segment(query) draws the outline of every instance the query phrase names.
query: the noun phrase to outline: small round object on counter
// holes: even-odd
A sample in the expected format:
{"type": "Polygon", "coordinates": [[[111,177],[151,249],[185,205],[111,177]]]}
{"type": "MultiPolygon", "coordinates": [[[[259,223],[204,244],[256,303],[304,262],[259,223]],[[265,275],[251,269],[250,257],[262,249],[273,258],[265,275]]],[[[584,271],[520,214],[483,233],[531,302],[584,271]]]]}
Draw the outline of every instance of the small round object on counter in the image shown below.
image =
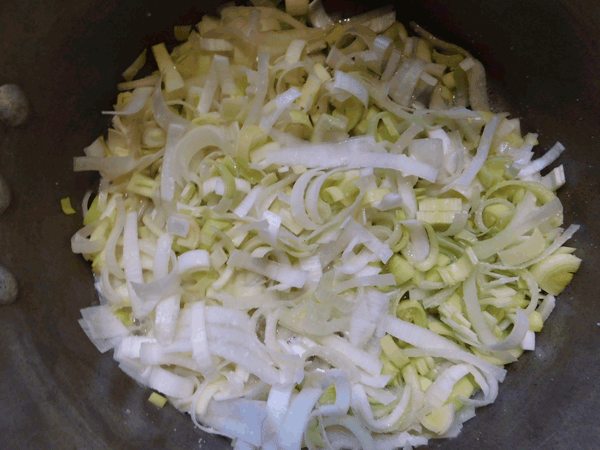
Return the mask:
{"type": "Polygon", "coordinates": [[[25,122],[29,114],[29,103],[23,90],[18,86],[14,84],[6,84],[1,86],[0,87],[0,121],[11,127],[19,126],[25,122]]]}
{"type": "Polygon", "coordinates": [[[0,305],[7,305],[12,303],[16,300],[18,293],[18,284],[16,279],[14,275],[5,267],[0,265],[0,305]]]}

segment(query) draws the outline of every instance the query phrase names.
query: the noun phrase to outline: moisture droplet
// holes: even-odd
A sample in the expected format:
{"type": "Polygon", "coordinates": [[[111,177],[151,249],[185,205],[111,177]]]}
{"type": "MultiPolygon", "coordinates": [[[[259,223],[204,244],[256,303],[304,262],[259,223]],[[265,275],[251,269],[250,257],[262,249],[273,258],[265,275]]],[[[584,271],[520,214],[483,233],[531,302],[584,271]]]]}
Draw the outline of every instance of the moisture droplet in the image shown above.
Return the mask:
{"type": "Polygon", "coordinates": [[[13,274],[7,270],[4,266],[0,266],[0,305],[7,305],[12,303],[16,300],[18,293],[18,286],[17,281],[13,274]]]}
{"type": "Polygon", "coordinates": [[[15,127],[24,123],[28,116],[29,112],[29,104],[24,92],[19,86],[12,84],[6,84],[1,86],[0,87],[0,121],[5,122],[8,126],[15,127]]]}

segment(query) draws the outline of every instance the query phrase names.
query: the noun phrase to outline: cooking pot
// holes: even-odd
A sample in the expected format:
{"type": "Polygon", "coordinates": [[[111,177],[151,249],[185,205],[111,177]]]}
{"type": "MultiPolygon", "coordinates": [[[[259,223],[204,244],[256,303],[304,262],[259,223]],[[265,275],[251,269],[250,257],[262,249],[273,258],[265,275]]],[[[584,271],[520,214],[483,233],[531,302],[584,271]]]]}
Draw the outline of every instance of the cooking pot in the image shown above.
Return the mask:
{"type": "MultiPolygon", "coordinates": [[[[32,110],[28,123],[15,129],[0,128],[0,171],[13,189],[13,203],[0,219],[0,261],[17,276],[21,289],[15,305],[0,307],[0,447],[8,449],[229,449],[229,441],[194,428],[188,417],[169,406],[159,409],[147,402],[148,393],[119,370],[109,354],[99,354],[77,324],[80,309],[97,302],[89,264],[70,251],[69,238],[80,226],[80,217],[63,215],[59,200],[70,195],[75,205],[98,180],[86,174],[72,173],[72,158],[107,128],[108,120],[98,113],[111,107],[121,73],[144,47],[163,41],[172,42],[172,25],[196,23],[204,12],[214,11],[219,2],[135,0],[3,0],[0,5],[0,83],[18,83],[28,95],[32,110]]],[[[539,339],[537,348],[510,366],[496,403],[479,411],[456,440],[432,441],[431,449],[598,449],[600,393],[597,374],[600,366],[600,320],[599,181],[600,153],[596,147],[600,134],[600,3],[594,0],[405,0],[395,5],[400,21],[414,20],[442,38],[466,47],[487,65],[494,105],[522,119],[523,130],[540,133],[541,148],[547,148],[558,140],[568,147],[563,159],[568,184],[560,192],[567,222],[583,225],[572,244],[584,262],[572,285],[561,296],[539,339]]],[[[350,15],[368,7],[334,0],[325,3],[328,10],[350,15]]]]}

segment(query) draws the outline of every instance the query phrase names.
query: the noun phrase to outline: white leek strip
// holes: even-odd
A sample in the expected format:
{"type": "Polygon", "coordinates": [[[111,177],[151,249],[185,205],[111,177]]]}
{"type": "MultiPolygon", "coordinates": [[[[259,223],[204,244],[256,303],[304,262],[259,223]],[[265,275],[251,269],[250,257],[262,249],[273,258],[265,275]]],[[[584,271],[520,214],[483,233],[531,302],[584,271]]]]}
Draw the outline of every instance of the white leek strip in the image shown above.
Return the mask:
{"type": "Polygon", "coordinates": [[[190,125],[189,121],[183,118],[172,111],[165,102],[161,88],[161,82],[157,83],[157,84],[153,94],[152,111],[157,124],[166,131],[172,123],[180,125],[185,129],[190,125]]]}
{"type": "Polygon", "coordinates": [[[492,351],[503,351],[515,348],[523,341],[529,329],[529,317],[527,313],[519,308],[516,311],[516,320],[510,334],[502,342],[488,346],[483,346],[482,349],[492,351]]]}
{"type": "MultiPolygon", "coordinates": [[[[222,177],[212,177],[204,182],[202,186],[204,195],[215,192],[218,195],[224,196],[226,187],[225,182],[222,177]]],[[[249,182],[243,179],[238,178],[234,178],[235,186],[236,190],[242,192],[247,193],[251,190],[251,186],[249,182]]]]}
{"type": "Polygon", "coordinates": [[[397,155],[367,152],[351,148],[348,144],[352,145],[352,139],[338,144],[319,144],[309,145],[298,148],[290,148],[276,152],[269,152],[264,159],[269,163],[285,166],[303,165],[309,168],[325,169],[338,167],[357,168],[385,168],[399,171],[406,175],[414,175],[432,182],[436,180],[438,171],[432,167],[403,155],[397,155]]]}
{"type": "Polygon", "coordinates": [[[379,403],[383,405],[388,405],[399,398],[394,394],[387,390],[374,388],[365,385],[363,387],[367,395],[379,403]]]}
{"type": "MultiPolygon", "coordinates": [[[[471,353],[465,351],[459,346],[453,342],[431,331],[388,315],[383,324],[385,331],[393,336],[418,348],[423,350],[415,351],[413,356],[430,356],[462,361],[471,364],[501,381],[505,378],[506,371],[477,357],[471,353]]],[[[406,356],[411,356],[410,349],[405,350],[406,356]]]]}
{"type": "Polygon", "coordinates": [[[274,303],[278,298],[276,294],[271,291],[261,294],[235,297],[223,292],[215,292],[210,294],[210,298],[214,298],[222,303],[225,308],[232,309],[248,310],[263,307],[274,303]]]}
{"type": "Polygon", "coordinates": [[[161,179],[161,197],[163,201],[169,202],[173,200],[175,189],[175,183],[180,181],[180,171],[178,167],[179,162],[176,157],[176,147],[185,132],[184,126],[179,123],[172,123],[168,126],[167,133],[167,139],[163,161],[161,179]]]}
{"type": "Polygon", "coordinates": [[[138,229],[137,225],[138,219],[137,211],[133,211],[126,214],[123,236],[123,255],[125,274],[129,296],[132,306],[134,316],[139,317],[143,316],[142,308],[143,304],[133,287],[131,283],[143,283],[142,268],[138,240],[138,229]]]}
{"type": "Polygon", "coordinates": [[[203,87],[197,109],[200,114],[207,114],[210,109],[219,84],[218,58],[223,58],[218,55],[214,55],[209,71],[207,79],[203,87]]]}
{"type": "Polygon", "coordinates": [[[135,170],[142,171],[163,156],[164,151],[161,150],[155,153],[149,154],[137,159],[130,155],[121,157],[120,156],[108,157],[74,157],[74,172],[87,171],[99,171],[105,179],[112,180],[135,170]]]}
{"type": "Polygon", "coordinates": [[[363,244],[380,259],[383,263],[387,263],[393,254],[389,246],[381,241],[364,227],[354,220],[350,220],[347,230],[350,234],[359,239],[359,242],[363,244]]]}
{"type": "Polygon", "coordinates": [[[327,13],[324,8],[321,0],[314,0],[309,3],[308,9],[308,13],[310,22],[315,28],[326,29],[334,25],[333,21],[327,13]]]}
{"type": "Polygon", "coordinates": [[[302,442],[303,435],[309,420],[310,414],[323,391],[319,388],[304,387],[300,393],[295,397],[290,406],[289,411],[280,426],[277,432],[277,442],[273,443],[270,442],[263,446],[264,450],[295,450],[300,449],[302,442]]]}
{"type": "Polygon", "coordinates": [[[156,251],[153,267],[154,279],[160,279],[165,278],[169,272],[169,265],[171,253],[171,248],[173,241],[173,236],[168,233],[163,233],[159,238],[157,242],[156,251]]]}
{"type": "Polygon", "coordinates": [[[529,236],[526,240],[519,244],[506,250],[498,252],[498,256],[503,265],[510,266],[516,266],[532,259],[540,255],[546,247],[546,241],[538,228],[535,228],[531,236],[529,236]]]}
{"type": "Polygon", "coordinates": [[[199,367],[201,372],[205,377],[214,373],[215,369],[209,350],[206,326],[206,309],[204,300],[199,302],[194,303],[192,307],[190,329],[193,356],[199,367]]]}
{"type": "Polygon", "coordinates": [[[240,439],[251,444],[253,449],[262,446],[267,437],[262,433],[263,425],[267,419],[266,402],[246,399],[234,399],[223,401],[212,401],[206,405],[208,409],[199,415],[199,419],[205,424],[214,428],[213,433],[225,435],[231,438],[240,439]]]}
{"type": "Polygon", "coordinates": [[[299,288],[303,287],[308,278],[308,272],[296,269],[290,266],[287,266],[263,259],[253,258],[248,254],[239,250],[235,250],[229,258],[228,265],[232,267],[239,267],[264,276],[284,284],[288,284],[294,287],[299,288]]]}
{"type": "Polygon", "coordinates": [[[185,217],[175,214],[169,216],[167,223],[167,232],[184,238],[188,235],[190,227],[190,221],[185,217]]]}
{"type": "Polygon", "coordinates": [[[438,376],[432,385],[426,390],[425,400],[434,407],[442,406],[449,398],[456,383],[471,372],[472,370],[470,366],[466,364],[458,364],[448,368],[438,376]]]}
{"type": "Polygon", "coordinates": [[[390,193],[385,195],[380,202],[373,203],[373,206],[380,211],[386,211],[395,210],[399,208],[403,205],[403,200],[401,195],[399,194],[390,193]]]}
{"type": "Polygon", "coordinates": [[[411,142],[419,133],[423,131],[423,127],[413,122],[402,134],[394,144],[390,150],[390,153],[395,154],[400,154],[408,147],[411,142]]]}
{"type": "Polygon", "coordinates": [[[502,116],[496,115],[486,124],[478,146],[476,154],[467,167],[463,172],[460,177],[455,180],[453,184],[460,186],[469,186],[487,159],[494,134],[502,116]]]}
{"type": "Polygon", "coordinates": [[[115,202],[118,206],[116,220],[107,240],[106,246],[104,250],[106,261],[106,266],[111,274],[121,280],[125,279],[126,277],[125,273],[117,261],[116,256],[116,245],[123,232],[126,216],[122,198],[119,196],[115,202]]]}
{"type": "Polygon", "coordinates": [[[388,434],[383,434],[375,435],[374,439],[375,443],[375,448],[379,450],[395,450],[401,448],[407,448],[427,445],[428,441],[427,437],[414,435],[408,432],[400,432],[402,433],[388,434]]]}
{"type": "Polygon", "coordinates": [[[153,333],[157,341],[162,345],[167,345],[171,343],[174,336],[176,324],[180,309],[180,295],[173,295],[162,300],[156,305],[155,312],[155,320],[153,329],[153,333]]]}
{"type": "Polygon", "coordinates": [[[485,70],[481,62],[468,58],[460,63],[462,64],[468,61],[473,61],[471,66],[467,71],[469,90],[469,100],[471,109],[478,111],[489,111],[487,95],[487,87],[485,70]]]}
{"type": "Polygon", "coordinates": [[[526,351],[531,351],[535,350],[535,333],[532,331],[527,331],[521,343],[521,348],[526,351]]]}
{"type": "Polygon", "coordinates": [[[156,366],[152,370],[149,380],[149,387],[161,393],[171,397],[181,398],[190,397],[193,392],[194,385],[192,381],[188,379],[156,366]]]}
{"type": "Polygon", "coordinates": [[[396,102],[404,106],[410,106],[414,91],[419,81],[424,69],[422,61],[416,60],[405,60],[390,81],[390,87],[389,96],[396,102]]]}
{"type": "Polygon", "coordinates": [[[555,306],[555,297],[550,294],[546,295],[541,303],[537,309],[545,322],[550,315],[555,306]]]}
{"type": "Polygon", "coordinates": [[[290,199],[290,205],[292,214],[295,220],[304,228],[310,230],[316,230],[320,224],[313,222],[306,212],[305,197],[306,189],[311,179],[322,174],[317,169],[313,169],[306,172],[299,177],[294,184],[290,199]]]}
{"type": "Polygon", "coordinates": [[[321,188],[329,176],[339,171],[335,170],[319,175],[309,186],[306,192],[305,199],[305,206],[309,217],[314,223],[323,224],[323,219],[319,210],[319,196],[321,188]]]}
{"type": "Polygon", "coordinates": [[[345,340],[336,335],[331,335],[322,339],[322,344],[325,346],[333,349],[340,353],[351,361],[357,366],[361,368],[371,375],[376,376],[380,374],[382,369],[382,364],[379,359],[357,348],[345,340]]]}
{"type": "Polygon", "coordinates": [[[410,247],[406,249],[407,251],[407,256],[413,258],[416,263],[420,263],[424,262],[430,253],[431,248],[426,230],[420,220],[406,220],[401,223],[410,233],[410,247]]]}
{"type": "Polygon", "coordinates": [[[233,79],[232,71],[230,65],[229,58],[219,55],[213,55],[213,62],[215,62],[219,80],[219,84],[221,85],[221,89],[223,94],[229,96],[235,95],[238,90],[233,79]]]}
{"type": "Polygon", "coordinates": [[[102,238],[90,240],[89,237],[97,227],[99,223],[94,224],[91,224],[77,231],[71,239],[71,249],[73,253],[79,253],[86,254],[99,252],[106,246],[106,238],[102,238]]]}
{"type": "Polygon", "coordinates": [[[472,248],[479,260],[488,258],[509,245],[517,238],[538,226],[562,214],[562,205],[559,199],[555,199],[536,209],[524,218],[518,217],[516,212],[510,223],[500,232],[493,237],[484,241],[480,242],[472,248]]]}
{"type": "Polygon", "coordinates": [[[329,417],[324,420],[324,426],[341,426],[351,431],[355,435],[359,442],[362,449],[375,449],[375,443],[370,431],[361,425],[361,424],[357,418],[348,415],[343,417],[329,417]]]}
{"type": "Polygon", "coordinates": [[[376,275],[361,277],[360,276],[351,278],[351,279],[334,286],[333,291],[335,293],[340,293],[350,289],[358,287],[379,286],[395,286],[396,282],[393,274],[386,274],[382,275],[376,275]]]}
{"type": "Polygon", "coordinates": [[[137,87],[133,92],[131,97],[129,101],[122,110],[118,111],[102,111],[102,114],[109,115],[132,115],[137,113],[143,109],[147,101],[150,97],[154,89],[150,87],[137,87]]]}
{"type": "Polygon", "coordinates": [[[101,306],[96,306],[85,308],[80,311],[91,336],[96,339],[108,339],[127,335],[129,332],[125,326],[111,311],[110,307],[107,305],[99,305],[101,306]]]}
{"type": "Polygon", "coordinates": [[[211,265],[209,254],[206,250],[192,250],[181,254],[178,258],[179,270],[181,277],[197,271],[209,270],[211,265]]]}
{"type": "Polygon", "coordinates": [[[254,205],[256,201],[260,195],[263,189],[262,185],[255,185],[251,190],[246,196],[234,210],[233,213],[242,218],[246,217],[254,205]]]}
{"type": "Polygon", "coordinates": [[[446,231],[439,233],[439,235],[444,236],[453,236],[455,235],[464,229],[467,223],[469,216],[467,213],[461,212],[457,212],[459,213],[455,213],[451,224],[446,231]]]}
{"type": "Polygon", "coordinates": [[[398,403],[390,413],[390,414],[376,420],[364,389],[361,384],[357,384],[352,387],[352,408],[360,413],[370,427],[376,431],[383,432],[387,431],[391,428],[403,417],[406,412],[412,397],[412,390],[409,384],[405,385],[400,399],[398,403]]]}
{"type": "Polygon", "coordinates": [[[553,191],[557,190],[565,184],[566,180],[564,169],[564,167],[561,163],[561,165],[555,168],[549,173],[542,178],[542,184],[547,188],[553,191]]]}
{"type": "Polygon", "coordinates": [[[242,128],[242,131],[249,126],[258,124],[261,116],[260,113],[263,107],[265,98],[267,94],[267,90],[269,78],[269,56],[265,53],[259,51],[258,58],[258,69],[257,84],[255,94],[248,116],[242,128]]]}
{"type": "Polygon", "coordinates": [[[210,340],[208,348],[211,354],[219,356],[236,364],[244,368],[249,372],[255,375],[263,381],[271,385],[280,383],[280,372],[264,361],[266,359],[255,350],[251,350],[248,346],[244,346],[244,342],[226,342],[210,340]]]}
{"type": "Polygon", "coordinates": [[[126,360],[126,358],[131,359],[139,359],[142,344],[149,343],[154,343],[157,341],[155,339],[145,336],[128,336],[123,338],[115,348],[114,357],[115,360],[120,362],[126,360]]]}
{"type": "Polygon", "coordinates": [[[475,269],[465,281],[463,285],[464,296],[463,296],[469,320],[478,337],[483,344],[490,346],[497,344],[497,340],[494,336],[486,323],[482,313],[478,296],[476,282],[477,272],[475,269]]]}
{"type": "Polygon", "coordinates": [[[272,386],[267,400],[267,405],[268,417],[275,427],[279,427],[283,421],[287,413],[294,385],[289,385],[287,386],[272,386]]]}
{"type": "Polygon", "coordinates": [[[240,311],[234,311],[218,306],[210,306],[206,308],[206,320],[211,324],[217,324],[226,325],[229,327],[237,327],[244,331],[249,331],[251,328],[251,324],[250,320],[246,314],[240,311]]]}
{"type": "Polygon", "coordinates": [[[166,277],[147,283],[139,283],[132,281],[129,282],[137,298],[143,301],[140,310],[139,310],[144,316],[151,312],[159,301],[176,293],[180,287],[180,277],[178,265],[175,264],[172,271],[166,277]]]}
{"type": "Polygon", "coordinates": [[[367,91],[358,80],[347,74],[339,70],[335,71],[334,83],[333,85],[334,89],[338,89],[346,92],[356,97],[366,107],[368,104],[369,95],[367,91]]]}
{"type": "Polygon", "coordinates": [[[546,167],[553,163],[561,154],[566,148],[560,143],[558,142],[541,157],[532,162],[520,170],[517,176],[519,178],[523,178],[534,174],[539,172],[546,167]]]}
{"type": "Polygon", "coordinates": [[[268,134],[275,123],[282,114],[288,108],[293,104],[295,100],[301,96],[301,92],[296,87],[292,87],[285,92],[277,96],[274,100],[277,109],[270,114],[262,117],[259,125],[266,131],[264,132],[268,134]]]}

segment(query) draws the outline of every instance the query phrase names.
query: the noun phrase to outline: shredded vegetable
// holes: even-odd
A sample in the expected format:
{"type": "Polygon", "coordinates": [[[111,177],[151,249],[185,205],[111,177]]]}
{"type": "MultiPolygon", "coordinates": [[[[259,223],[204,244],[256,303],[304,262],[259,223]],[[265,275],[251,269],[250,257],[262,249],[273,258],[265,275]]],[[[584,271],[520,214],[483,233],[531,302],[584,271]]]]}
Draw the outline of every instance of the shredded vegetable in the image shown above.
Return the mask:
{"type": "MultiPolygon", "coordinates": [[[[441,41],[417,25],[411,37],[389,7],[337,23],[317,0],[285,0],[285,12],[269,2],[256,2],[254,7],[225,6],[219,18],[205,16],[196,28],[175,27],[178,46],[170,48],[161,42],[151,48],[158,70],[146,78],[133,80],[145,61],[146,51],[124,73],[107,137],[98,138],[74,163],[75,169],[101,172],[99,193],[83,202],[84,227],[72,237],[72,250],[91,262],[102,304],[82,310],[81,327],[102,353],[112,349],[121,369],[154,392],[148,401],[162,408],[166,399],[205,430],[231,438],[237,449],[406,449],[427,444],[429,439],[456,436],[477,407],[493,403],[507,371],[502,367],[535,347],[535,339],[582,261],[565,244],[579,227],[562,228],[564,211],[555,191],[566,182],[562,165],[541,176],[565,149],[560,143],[534,160],[535,135],[522,136],[518,120],[489,110],[484,66],[461,47],[441,41]]],[[[64,198],[64,213],[75,212],[64,198]]]]}

